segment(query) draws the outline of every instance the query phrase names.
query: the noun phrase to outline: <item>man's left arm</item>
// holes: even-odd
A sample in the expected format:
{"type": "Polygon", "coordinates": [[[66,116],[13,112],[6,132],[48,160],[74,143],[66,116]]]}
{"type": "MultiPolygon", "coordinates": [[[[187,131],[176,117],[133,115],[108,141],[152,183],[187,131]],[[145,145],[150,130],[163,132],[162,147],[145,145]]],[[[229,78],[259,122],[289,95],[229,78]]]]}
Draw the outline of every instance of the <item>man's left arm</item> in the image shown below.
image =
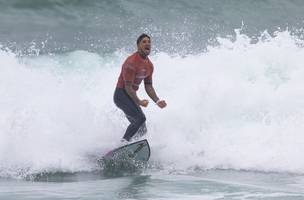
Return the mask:
{"type": "Polygon", "coordinates": [[[160,100],[155,91],[152,84],[152,76],[151,76],[147,78],[146,78],[144,83],[145,85],[145,89],[149,97],[161,108],[167,107],[165,106],[167,105],[166,102],[164,100],[160,100]]]}
{"type": "Polygon", "coordinates": [[[145,90],[150,98],[156,103],[158,100],[159,102],[159,98],[156,93],[153,87],[152,83],[145,83],[145,90]]]}

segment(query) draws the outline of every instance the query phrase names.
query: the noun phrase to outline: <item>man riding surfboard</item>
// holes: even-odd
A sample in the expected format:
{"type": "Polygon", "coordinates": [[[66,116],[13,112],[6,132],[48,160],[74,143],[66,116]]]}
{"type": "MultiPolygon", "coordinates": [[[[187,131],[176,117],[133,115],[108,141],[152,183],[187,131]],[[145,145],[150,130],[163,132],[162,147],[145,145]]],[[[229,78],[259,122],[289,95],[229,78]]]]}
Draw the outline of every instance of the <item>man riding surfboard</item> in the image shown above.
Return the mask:
{"type": "Polygon", "coordinates": [[[151,51],[151,42],[150,38],[147,34],[143,34],[138,37],[137,42],[137,51],[128,57],[123,64],[118,80],[114,94],[114,102],[118,108],[120,108],[125,114],[130,123],[121,141],[124,143],[128,142],[139,131],[141,136],[147,132],[145,124],[146,118],[140,106],[147,107],[149,102],[147,99],[140,99],[136,93],[143,79],[144,80],[145,90],[150,98],[155,102],[158,107],[163,108],[167,105],[165,101],[160,99],[157,95],[153,87],[152,83],[153,65],[148,56],[151,51]]]}

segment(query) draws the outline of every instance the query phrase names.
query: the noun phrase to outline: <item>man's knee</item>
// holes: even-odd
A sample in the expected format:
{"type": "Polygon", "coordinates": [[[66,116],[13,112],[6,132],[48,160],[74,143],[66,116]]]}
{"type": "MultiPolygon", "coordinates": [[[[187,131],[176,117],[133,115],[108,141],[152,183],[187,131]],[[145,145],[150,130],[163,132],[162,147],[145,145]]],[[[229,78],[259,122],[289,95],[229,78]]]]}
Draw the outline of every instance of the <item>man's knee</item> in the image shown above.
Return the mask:
{"type": "Polygon", "coordinates": [[[143,123],[139,129],[138,131],[138,135],[141,136],[145,135],[147,132],[147,128],[145,123],[143,123]]]}
{"type": "Polygon", "coordinates": [[[146,119],[145,115],[144,114],[140,114],[136,116],[136,123],[139,125],[141,125],[145,123],[146,119]]]}

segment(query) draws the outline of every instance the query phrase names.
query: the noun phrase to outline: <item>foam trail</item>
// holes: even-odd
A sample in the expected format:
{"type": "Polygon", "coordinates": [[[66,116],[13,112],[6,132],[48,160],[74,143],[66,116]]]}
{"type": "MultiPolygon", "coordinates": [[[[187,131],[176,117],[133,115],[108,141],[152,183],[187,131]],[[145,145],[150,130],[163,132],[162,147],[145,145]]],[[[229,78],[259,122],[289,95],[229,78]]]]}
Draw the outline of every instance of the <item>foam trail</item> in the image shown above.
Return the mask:
{"type": "MultiPolygon", "coordinates": [[[[163,53],[152,55],[151,59],[155,66],[154,85],[159,96],[167,100],[168,108],[161,110],[152,104],[144,110],[147,116],[149,133],[148,137],[152,148],[152,161],[161,163],[164,167],[184,170],[195,167],[208,168],[226,168],[268,171],[304,172],[304,161],[300,158],[303,151],[304,109],[303,81],[304,71],[302,60],[304,52],[302,47],[303,43],[288,32],[282,32],[273,37],[264,33],[257,43],[252,43],[250,38],[238,33],[235,42],[225,38],[218,38],[219,46],[209,47],[208,52],[197,55],[190,55],[185,57],[173,56],[163,53]]],[[[88,158],[88,154],[99,154],[116,145],[123,133],[127,123],[121,111],[116,108],[112,101],[112,97],[121,64],[128,54],[123,52],[117,53],[110,56],[102,56],[84,51],[76,51],[66,54],[51,56],[25,57],[20,58],[10,52],[1,50],[0,55],[0,176],[21,176],[32,173],[46,171],[90,171],[97,167],[88,158]]],[[[147,97],[142,89],[138,94],[142,97],[147,97]]]]}

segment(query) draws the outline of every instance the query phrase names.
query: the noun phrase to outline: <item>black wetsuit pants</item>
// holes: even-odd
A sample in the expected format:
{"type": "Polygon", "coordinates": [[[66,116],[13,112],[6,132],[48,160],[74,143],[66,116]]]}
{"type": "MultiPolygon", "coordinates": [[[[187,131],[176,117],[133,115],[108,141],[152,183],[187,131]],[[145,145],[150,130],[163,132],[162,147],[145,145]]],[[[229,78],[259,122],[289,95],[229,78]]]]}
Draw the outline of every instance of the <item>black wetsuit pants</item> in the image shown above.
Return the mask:
{"type": "Polygon", "coordinates": [[[125,139],[128,141],[138,132],[139,136],[140,136],[144,135],[147,131],[145,123],[146,119],[146,118],[140,106],[135,103],[123,88],[116,88],[115,92],[114,93],[114,102],[118,108],[120,108],[125,114],[130,123],[123,137],[125,139]]]}

